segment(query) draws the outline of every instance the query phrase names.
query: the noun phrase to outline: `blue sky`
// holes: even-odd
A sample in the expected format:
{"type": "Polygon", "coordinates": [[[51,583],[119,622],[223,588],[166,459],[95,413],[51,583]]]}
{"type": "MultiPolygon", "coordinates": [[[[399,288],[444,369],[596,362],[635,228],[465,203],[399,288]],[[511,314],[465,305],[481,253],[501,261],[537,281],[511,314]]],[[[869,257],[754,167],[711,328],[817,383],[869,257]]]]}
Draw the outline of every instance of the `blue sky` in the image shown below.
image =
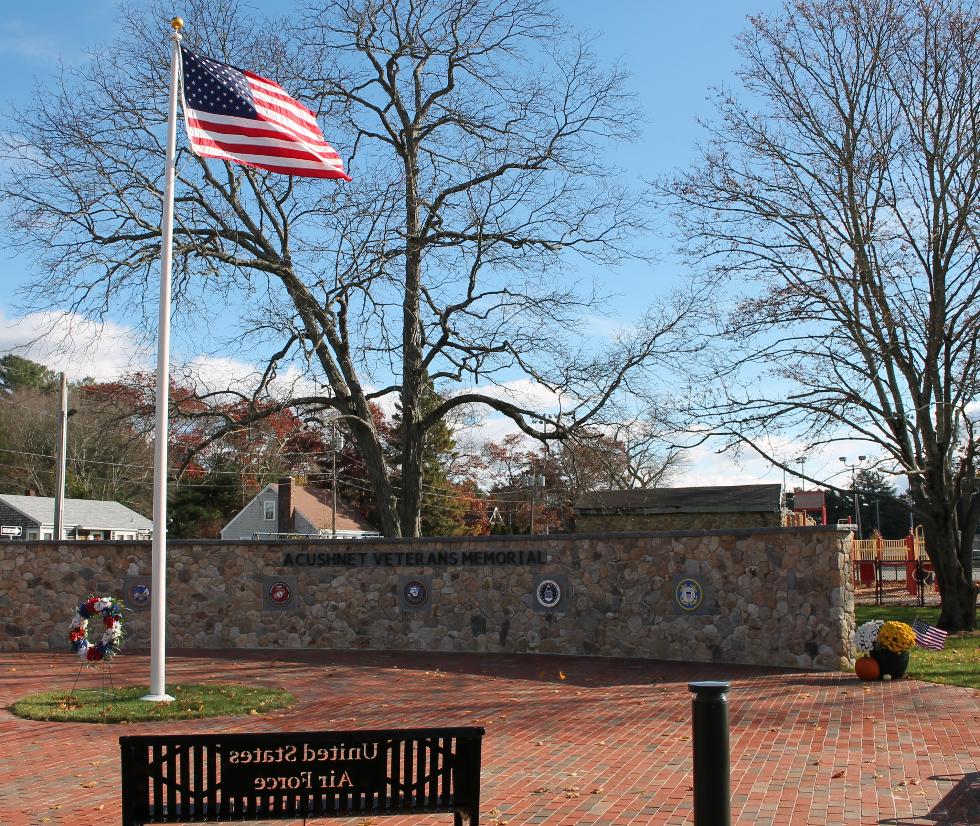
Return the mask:
{"type": "MultiPolygon", "coordinates": [[[[555,5],[570,24],[599,35],[594,47],[605,61],[620,61],[633,73],[632,85],[646,118],[643,139],[613,160],[633,177],[649,179],[689,164],[697,141],[704,137],[697,120],[712,115],[708,96],[711,86],[733,84],[737,59],[732,40],[745,28],[747,15],[778,10],[780,4],[772,0],[702,0],[696,3],[678,3],[659,0],[614,0],[601,6],[601,17],[597,18],[595,0],[566,0],[555,5]]],[[[6,82],[0,95],[5,113],[13,106],[30,104],[35,83],[46,83],[57,73],[59,60],[72,65],[86,59],[86,50],[114,37],[116,8],[113,0],[87,0],[85,4],[56,3],[21,4],[0,21],[0,71],[6,82]]],[[[121,307],[114,328],[96,345],[81,347],[90,337],[83,324],[75,333],[80,350],[66,358],[53,356],[43,346],[27,353],[52,367],[102,378],[146,360],[130,336],[121,307]]],[[[631,267],[611,273],[603,287],[616,295],[611,322],[628,321],[631,308],[647,306],[653,296],[684,276],[670,256],[665,223],[664,238],[652,240],[661,253],[661,261],[653,266],[631,267]]],[[[16,292],[30,277],[31,261],[3,252],[0,259],[0,354],[19,344],[29,333],[30,323],[20,323],[16,292]]],[[[681,483],[721,484],[742,481],[782,482],[782,473],[755,459],[737,465],[705,448],[691,456],[691,468],[681,483]]],[[[255,0],[247,5],[262,13],[279,16],[293,5],[283,0],[255,0]]],[[[823,462],[828,475],[838,472],[837,458],[820,460],[814,457],[805,470],[818,473],[817,462],[823,462]]],[[[181,351],[175,342],[177,359],[191,360],[196,353],[181,351]]],[[[782,451],[787,458],[800,450],[790,442],[782,451]]],[[[168,20],[160,20],[161,38],[166,37],[168,20]]],[[[262,74],[261,65],[248,67],[262,74]]],[[[182,13],[178,2],[173,12],[182,13]]]]}

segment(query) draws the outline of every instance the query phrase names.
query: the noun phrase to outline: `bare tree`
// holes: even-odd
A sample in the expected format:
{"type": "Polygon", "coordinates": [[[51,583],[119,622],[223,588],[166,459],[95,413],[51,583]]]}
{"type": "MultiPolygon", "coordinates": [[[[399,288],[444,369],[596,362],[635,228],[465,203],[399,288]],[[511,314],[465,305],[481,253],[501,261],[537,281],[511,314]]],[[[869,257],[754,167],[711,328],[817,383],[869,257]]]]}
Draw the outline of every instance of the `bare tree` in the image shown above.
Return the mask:
{"type": "Polygon", "coordinates": [[[723,330],[726,352],[716,365],[717,395],[703,399],[702,413],[734,443],[748,443],[763,454],[764,434],[805,434],[813,447],[856,436],[877,453],[879,464],[908,476],[915,515],[923,525],[943,599],[940,625],[950,630],[975,628],[976,589],[969,575],[971,550],[980,512],[976,472],[977,446],[973,407],[977,395],[980,250],[977,235],[980,200],[980,23],[974,3],[952,0],[803,0],[785,6],[782,16],[754,18],[740,41],[743,93],[718,92],[718,122],[696,168],[662,186],[675,207],[684,247],[695,262],[715,277],[748,279],[758,289],[735,305],[723,330]]]}
{"type": "MultiPolygon", "coordinates": [[[[246,306],[238,346],[269,353],[264,375],[256,388],[233,388],[254,417],[290,407],[304,415],[326,412],[343,417],[365,461],[385,535],[418,535],[423,446],[431,429],[460,407],[484,405],[511,418],[526,434],[557,440],[598,421],[604,407],[642,363],[689,344],[681,329],[698,302],[690,295],[660,310],[602,354],[581,336],[583,314],[593,311],[596,296],[567,281],[569,255],[603,268],[636,253],[632,239],[647,226],[644,198],[625,187],[610,160],[615,144],[632,138],[637,118],[620,69],[600,69],[583,39],[563,30],[550,10],[535,0],[340,0],[310,7],[298,25],[253,23],[229,0],[190,1],[186,41],[222,61],[247,66],[274,78],[321,115],[328,137],[346,158],[355,183],[341,186],[277,176],[180,153],[178,163],[175,294],[189,319],[200,308],[246,306]],[[371,416],[371,404],[393,398],[402,416],[398,491],[371,416]],[[493,387],[521,377],[551,391],[557,404],[548,411],[510,399],[493,387]],[[318,385],[272,398],[275,378],[297,366],[318,385]],[[426,386],[435,387],[442,401],[430,410],[421,403],[426,386]]],[[[20,243],[36,253],[45,270],[30,294],[42,306],[55,302],[92,313],[152,298],[159,239],[167,53],[156,23],[170,16],[161,3],[149,12],[135,6],[124,12],[124,36],[16,117],[5,143],[14,171],[1,193],[20,243]]],[[[212,439],[244,426],[244,416],[215,430],[212,439]]]]}

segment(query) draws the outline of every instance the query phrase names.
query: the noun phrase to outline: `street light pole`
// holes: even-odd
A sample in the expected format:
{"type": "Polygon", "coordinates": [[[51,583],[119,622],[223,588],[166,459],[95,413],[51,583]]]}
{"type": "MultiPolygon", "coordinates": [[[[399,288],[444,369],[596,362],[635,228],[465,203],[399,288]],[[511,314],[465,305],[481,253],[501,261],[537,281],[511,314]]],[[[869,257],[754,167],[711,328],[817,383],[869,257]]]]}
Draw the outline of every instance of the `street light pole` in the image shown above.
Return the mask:
{"type": "Polygon", "coordinates": [[[838,459],[848,468],[851,470],[852,478],[852,486],[855,518],[856,532],[856,538],[861,539],[862,535],[861,519],[857,487],[856,484],[856,469],[865,461],[867,457],[863,455],[859,455],[857,464],[847,465],[847,457],[843,456],[838,459]]]}
{"type": "Polygon", "coordinates": [[[805,484],[804,467],[806,460],[806,456],[802,457],[799,457],[796,461],[800,464],[801,468],[800,476],[801,478],[801,492],[805,492],[805,484]]]}

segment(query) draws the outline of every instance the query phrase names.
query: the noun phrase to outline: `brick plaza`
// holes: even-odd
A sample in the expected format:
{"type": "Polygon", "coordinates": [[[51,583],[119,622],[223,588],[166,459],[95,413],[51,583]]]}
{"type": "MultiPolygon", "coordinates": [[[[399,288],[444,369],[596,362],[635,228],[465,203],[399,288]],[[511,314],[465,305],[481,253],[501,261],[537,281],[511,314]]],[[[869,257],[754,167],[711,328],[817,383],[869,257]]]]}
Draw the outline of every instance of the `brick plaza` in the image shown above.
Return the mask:
{"type": "MultiPolygon", "coordinates": [[[[853,675],[656,661],[529,655],[236,650],[170,652],[167,682],[243,682],[286,687],[298,698],[295,706],[278,714],[160,724],[109,725],[42,723],[16,719],[4,707],[31,691],[72,686],[79,668],[70,654],[0,653],[0,822],[6,826],[115,824],[120,822],[118,737],[123,734],[314,730],[451,725],[485,725],[481,822],[493,826],[624,826],[628,824],[682,824],[692,822],[690,697],[688,680],[730,679],[733,822],[750,824],[980,824],[980,691],[911,681],[860,683],[853,675]]],[[[111,674],[116,685],[148,683],[148,657],[127,651],[115,660],[111,674]]],[[[450,815],[317,821],[380,826],[452,823],[450,815]]],[[[84,671],[78,687],[98,687],[97,674],[84,671]]]]}

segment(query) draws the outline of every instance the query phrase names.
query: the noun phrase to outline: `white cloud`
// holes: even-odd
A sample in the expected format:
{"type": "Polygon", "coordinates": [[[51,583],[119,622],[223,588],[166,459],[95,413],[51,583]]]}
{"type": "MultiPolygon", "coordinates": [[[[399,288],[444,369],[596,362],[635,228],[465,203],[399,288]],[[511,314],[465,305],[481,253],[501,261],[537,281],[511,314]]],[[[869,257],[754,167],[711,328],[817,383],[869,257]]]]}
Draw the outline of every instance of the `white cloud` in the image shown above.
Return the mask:
{"type": "MultiPolygon", "coordinates": [[[[38,362],[55,371],[64,371],[73,382],[89,377],[105,382],[135,371],[153,371],[156,355],[140,343],[134,331],[114,322],[97,322],[69,312],[40,312],[10,320],[0,309],[0,355],[11,352],[38,362]]],[[[785,473],[748,448],[738,454],[717,452],[719,445],[709,441],[686,452],[687,468],[674,482],[678,486],[784,483],[789,489],[800,485],[799,468],[810,478],[844,488],[850,483],[850,471],[838,458],[845,455],[849,464],[857,464],[860,454],[868,457],[862,464],[870,467],[878,457],[877,450],[857,441],[842,441],[810,451],[801,440],[771,438],[766,449],[791,469],[785,473]],[[806,460],[801,467],[799,459],[802,455],[806,460]]],[[[179,382],[182,376],[193,376],[203,389],[218,391],[234,386],[250,393],[262,374],[256,364],[223,355],[196,355],[182,362],[176,360],[171,372],[179,382]]],[[[526,378],[495,386],[475,388],[481,393],[544,411],[557,409],[560,396],[526,378]]],[[[486,442],[500,442],[505,436],[521,432],[510,419],[482,408],[475,411],[483,417],[459,433],[470,449],[477,449],[486,442]]],[[[274,380],[272,394],[313,394],[319,386],[291,365],[274,380]]],[[[389,395],[381,403],[390,416],[397,400],[389,395]]],[[[905,483],[895,479],[900,490],[905,483]]]]}
{"type": "MultiPolygon", "coordinates": [[[[522,378],[495,385],[471,387],[459,393],[474,392],[492,398],[540,411],[552,411],[557,409],[561,403],[563,397],[559,394],[530,379],[522,378]]],[[[564,396],[566,400],[570,397],[564,396]]]]}
{"type": "MultiPolygon", "coordinates": [[[[709,441],[686,452],[687,469],[676,481],[676,486],[751,484],[784,484],[789,489],[831,485],[844,488],[850,486],[850,466],[875,467],[885,473],[889,468],[881,459],[880,452],[867,444],[851,440],[843,440],[814,449],[808,449],[803,442],[786,439],[771,439],[766,447],[776,459],[790,468],[785,472],[749,448],[745,448],[737,455],[731,452],[718,453],[718,445],[709,441]],[[839,460],[843,455],[847,460],[846,465],[839,460]],[[806,480],[801,479],[800,472],[805,474],[806,480]],[[867,457],[860,463],[858,456],[867,457]]],[[[905,487],[901,477],[892,480],[899,489],[905,487]]]]}
{"type": "Polygon", "coordinates": [[[9,319],[0,309],[0,354],[13,353],[40,363],[56,372],[65,372],[71,382],[90,377],[102,381],[115,379],[127,372],[152,369],[155,358],[138,340],[132,330],[112,322],[97,322],[74,313],[49,311],[32,313],[17,319],[9,319]]]}
{"type": "Polygon", "coordinates": [[[601,315],[589,314],[582,321],[581,329],[587,334],[599,338],[603,338],[611,342],[617,341],[624,336],[628,336],[636,331],[636,324],[619,319],[601,315]]]}

